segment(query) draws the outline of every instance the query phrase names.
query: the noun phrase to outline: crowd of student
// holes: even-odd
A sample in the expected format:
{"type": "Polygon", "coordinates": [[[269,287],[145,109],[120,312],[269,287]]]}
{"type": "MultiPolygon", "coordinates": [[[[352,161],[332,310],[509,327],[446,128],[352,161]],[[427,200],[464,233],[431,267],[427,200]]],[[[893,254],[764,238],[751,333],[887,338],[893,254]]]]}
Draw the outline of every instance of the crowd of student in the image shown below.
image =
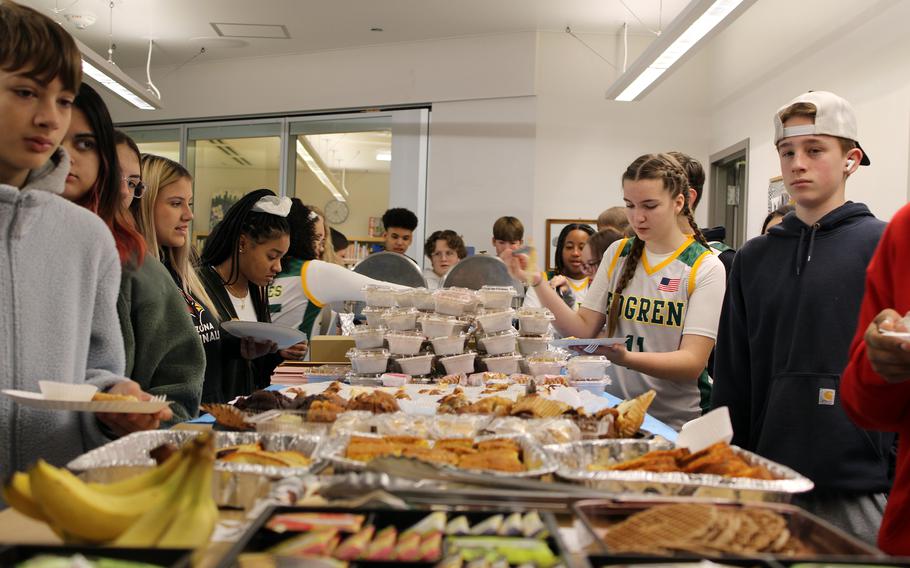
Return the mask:
{"type": "MultiPolygon", "coordinates": [[[[493,226],[492,248],[514,276],[527,284],[525,305],[543,305],[555,314],[554,327],[563,335],[622,337],[625,342],[600,349],[614,364],[612,392],[625,398],[656,389],[653,414],[676,428],[710,408],[728,406],[734,427],[734,443],[809,475],[817,489],[796,502],[865,539],[875,538],[886,552],[910,554],[910,342],[886,332],[907,330],[901,318],[910,308],[910,209],[903,207],[887,227],[862,204],[845,201],[845,183],[869,158],[859,145],[851,105],[829,92],[802,94],[774,114],[774,141],[793,208],[770,213],[760,235],[735,252],[723,244],[722,228],[700,230],[693,218],[706,176],[696,160],[677,152],[643,155],[632,162],[620,176],[624,206],[600,214],[597,233],[585,224],[568,224],[558,235],[554,270],[543,274],[533,255],[518,252],[524,237],[520,220],[502,216],[493,226]]],[[[39,378],[91,383],[108,392],[140,397],[164,394],[176,404],[156,415],[95,414],[43,411],[0,398],[0,474],[4,478],[41,457],[59,465],[92,448],[130,432],[161,427],[196,416],[201,401],[223,402],[267,385],[276,364],[306,356],[306,341],[279,352],[274,344],[222,335],[219,324],[224,320],[275,321],[315,334],[328,327],[327,312],[308,301],[300,281],[303,262],[345,254],[346,238],[328,226],[320,210],[260,188],[245,195],[213,230],[198,259],[189,238],[193,196],[192,175],[179,164],[159,156],[143,155],[127,136],[116,131],[101,97],[82,80],[79,50],[65,30],[34,10],[0,1],[0,317],[0,387],[34,391],[39,378]]],[[[438,286],[468,250],[455,230],[433,231],[423,248],[432,265],[425,273],[429,286],[438,286]]],[[[419,219],[398,207],[384,214],[385,250],[406,255],[419,219]]]]}

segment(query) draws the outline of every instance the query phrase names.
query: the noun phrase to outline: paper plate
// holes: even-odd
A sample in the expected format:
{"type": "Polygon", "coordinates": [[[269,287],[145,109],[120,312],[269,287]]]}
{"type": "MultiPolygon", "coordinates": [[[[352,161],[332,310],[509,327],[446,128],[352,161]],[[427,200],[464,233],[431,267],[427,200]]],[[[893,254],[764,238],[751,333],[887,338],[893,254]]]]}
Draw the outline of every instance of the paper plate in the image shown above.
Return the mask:
{"type": "Polygon", "coordinates": [[[886,331],[881,331],[881,334],[885,336],[895,337],[903,339],[910,339],[910,332],[886,331]]]}
{"type": "Polygon", "coordinates": [[[51,410],[83,411],[88,412],[152,414],[165,408],[173,401],[76,401],[47,398],[41,393],[7,389],[2,392],[20,404],[36,408],[51,410]]]}
{"type": "Polygon", "coordinates": [[[252,322],[236,320],[222,322],[221,327],[230,334],[240,338],[247,337],[251,337],[258,340],[266,340],[275,342],[279,349],[285,349],[302,341],[306,340],[306,335],[302,331],[272,323],[260,322],[252,322]]]}
{"type": "Polygon", "coordinates": [[[624,337],[613,337],[611,338],[577,338],[555,339],[549,342],[551,346],[560,347],[586,346],[594,344],[595,345],[611,345],[625,343],[627,339],[624,337]]]}

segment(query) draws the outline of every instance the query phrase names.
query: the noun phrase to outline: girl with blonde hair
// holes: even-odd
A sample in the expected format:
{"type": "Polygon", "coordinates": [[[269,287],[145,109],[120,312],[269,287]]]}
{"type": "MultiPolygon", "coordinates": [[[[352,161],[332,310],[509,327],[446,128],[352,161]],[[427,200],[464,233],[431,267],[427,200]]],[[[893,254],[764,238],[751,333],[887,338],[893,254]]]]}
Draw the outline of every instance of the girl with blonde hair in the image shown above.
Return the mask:
{"type": "Polygon", "coordinates": [[[602,352],[613,362],[613,383],[607,388],[612,394],[625,398],[634,397],[652,389],[657,393],[651,408],[652,414],[677,429],[710,406],[710,379],[706,372],[708,357],[715,343],[725,287],[725,273],[722,263],[712,252],[694,221],[687,199],[688,179],[676,159],[663,153],[640,156],[623,172],[622,183],[626,213],[636,236],[615,241],[606,251],[583,305],[577,313],[567,306],[549,286],[541,285],[543,279],[526,256],[507,253],[507,261],[514,276],[529,280],[540,300],[556,317],[554,325],[563,335],[590,338],[598,336],[607,323],[606,336],[624,338],[624,342],[602,348],[602,352]],[[684,234],[679,226],[679,218],[685,219],[695,234],[684,234]]]}

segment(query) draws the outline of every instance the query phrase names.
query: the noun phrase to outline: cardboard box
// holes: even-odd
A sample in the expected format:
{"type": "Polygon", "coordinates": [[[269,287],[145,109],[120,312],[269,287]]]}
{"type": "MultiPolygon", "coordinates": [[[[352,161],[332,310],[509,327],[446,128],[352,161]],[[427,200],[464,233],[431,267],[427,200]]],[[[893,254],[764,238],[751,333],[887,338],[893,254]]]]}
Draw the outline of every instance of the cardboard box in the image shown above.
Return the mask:
{"type": "Polygon", "coordinates": [[[347,351],[355,346],[353,338],[346,336],[316,336],[310,339],[310,362],[349,364],[349,361],[346,356],[347,351]]]}

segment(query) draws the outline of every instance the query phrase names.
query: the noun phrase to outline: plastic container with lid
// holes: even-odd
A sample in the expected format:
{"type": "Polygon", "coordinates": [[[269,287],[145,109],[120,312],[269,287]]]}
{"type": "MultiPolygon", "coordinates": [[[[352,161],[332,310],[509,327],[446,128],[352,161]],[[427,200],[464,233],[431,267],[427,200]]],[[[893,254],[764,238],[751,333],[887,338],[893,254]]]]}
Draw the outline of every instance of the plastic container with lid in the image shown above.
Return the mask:
{"type": "Polygon", "coordinates": [[[534,376],[545,375],[560,375],[565,367],[568,355],[565,351],[555,350],[535,354],[527,357],[526,359],[530,374],[534,376]]]}
{"type": "Polygon", "coordinates": [[[474,373],[474,364],[477,353],[469,351],[462,354],[439,358],[443,365],[447,375],[454,375],[461,374],[468,375],[474,373]]]}
{"type": "Polygon", "coordinates": [[[351,335],[355,343],[356,349],[371,349],[383,347],[385,334],[387,331],[385,327],[362,326],[357,326],[352,330],[351,335]]]}
{"type": "Polygon", "coordinates": [[[483,363],[486,365],[488,371],[492,373],[500,373],[509,374],[518,373],[520,368],[521,355],[513,353],[482,358],[483,363]]]}
{"type": "Polygon", "coordinates": [[[435,310],[438,314],[458,316],[474,313],[479,301],[476,292],[465,288],[448,288],[438,290],[434,292],[435,310]]]}
{"type": "Polygon", "coordinates": [[[378,307],[387,308],[395,306],[395,302],[397,294],[396,290],[389,286],[373,284],[368,284],[362,288],[367,306],[372,307],[378,307]]]}
{"type": "Polygon", "coordinates": [[[611,363],[605,356],[595,356],[577,356],[570,359],[567,364],[568,374],[572,379],[601,379],[605,377],[607,373],[607,368],[611,363]]]}
{"type": "Polygon", "coordinates": [[[490,310],[476,316],[475,320],[486,334],[500,332],[512,329],[512,322],[515,311],[510,308],[498,310],[490,310]]]}
{"type": "Polygon", "coordinates": [[[452,336],[463,329],[465,325],[462,321],[450,316],[430,315],[423,315],[418,320],[425,336],[432,338],[437,337],[452,336]]]}
{"type": "Polygon", "coordinates": [[[508,286],[483,286],[478,292],[479,298],[486,309],[503,309],[510,308],[512,304],[512,300],[517,294],[515,288],[508,286]]]}
{"type": "Polygon", "coordinates": [[[352,364],[353,372],[359,375],[377,375],[386,372],[390,355],[388,350],[384,349],[363,350],[359,349],[351,349],[346,354],[352,364]]]}
{"type": "Polygon", "coordinates": [[[365,307],[362,311],[362,313],[366,319],[369,326],[375,328],[383,326],[383,316],[387,310],[387,308],[371,307],[365,307]]]}
{"type": "Polygon", "coordinates": [[[555,318],[550,310],[545,308],[525,307],[518,310],[517,315],[519,322],[519,330],[522,335],[542,335],[548,333],[550,324],[555,318]]]}
{"type": "Polygon", "coordinates": [[[414,289],[410,288],[395,290],[395,299],[396,305],[403,308],[407,308],[414,307],[414,289]]]}
{"type": "Polygon", "coordinates": [[[432,363],[435,356],[431,353],[427,353],[421,355],[402,357],[397,357],[395,360],[401,369],[402,373],[414,376],[423,376],[432,373],[432,363]]]}
{"type": "Polygon", "coordinates": [[[435,301],[432,290],[422,287],[411,289],[411,294],[413,306],[419,310],[424,311],[435,311],[435,301]]]}
{"type": "Polygon", "coordinates": [[[478,341],[479,346],[489,355],[499,355],[514,352],[516,349],[518,332],[513,329],[497,333],[479,336],[478,341]]]}
{"type": "Polygon", "coordinates": [[[552,335],[521,335],[517,338],[518,350],[522,355],[527,356],[547,351],[549,347],[549,342],[553,339],[552,335]]]}
{"type": "Polygon", "coordinates": [[[402,355],[417,355],[426,338],[422,333],[414,331],[390,331],[385,334],[385,338],[388,343],[388,348],[391,354],[402,355]]]}
{"type": "Polygon", "coordinates": [[[394,308],[386,311],[383,315],[383,321],[390,330],[397,331],[408,331],[416,329],[418,311],[413,308],[394,308]]]}
{"type": "Polygon", "coordinates": [[[459,333],[455,335],[431,338],[430,342],[432,343],[434,352],[439,356],[457,355],[464,352],[466,340],[467,336],[463,333],[459,333]]]}

